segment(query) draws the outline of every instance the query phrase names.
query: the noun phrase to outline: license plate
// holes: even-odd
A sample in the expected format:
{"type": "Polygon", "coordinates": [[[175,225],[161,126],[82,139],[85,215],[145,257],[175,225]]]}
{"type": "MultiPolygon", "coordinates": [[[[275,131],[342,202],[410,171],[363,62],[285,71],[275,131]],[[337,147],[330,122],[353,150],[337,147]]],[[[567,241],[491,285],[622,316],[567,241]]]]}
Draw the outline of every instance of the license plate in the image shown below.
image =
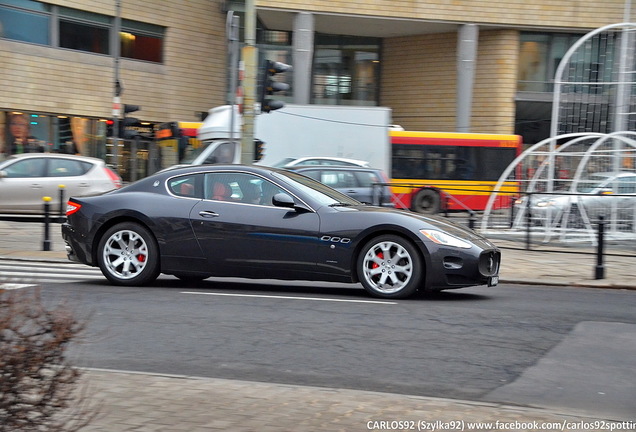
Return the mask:
{"type": "Polygon", "coordinates": [[[492,276],[488,278],[488,286],[496,286],[499,282],[499,276],[492,276]]]}

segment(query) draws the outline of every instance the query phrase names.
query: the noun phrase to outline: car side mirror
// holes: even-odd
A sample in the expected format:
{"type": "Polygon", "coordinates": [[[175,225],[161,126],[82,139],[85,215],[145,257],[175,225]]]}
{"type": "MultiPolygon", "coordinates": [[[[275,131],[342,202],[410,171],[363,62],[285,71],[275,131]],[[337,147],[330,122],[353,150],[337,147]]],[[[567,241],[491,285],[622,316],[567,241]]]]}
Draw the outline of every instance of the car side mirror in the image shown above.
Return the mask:
{"type": "Polygon", "coordinates": [[[6,171],[2,170],[0,170],[0,179],[2,178],[6,178],[8,176],[6,171]]]}
{"type": "Polygon", "coordinates": [[[294,208],[295,204],[294,200],[290,195],[283,193],[278,193],[273,196],[272,201],[272,202],[274,206],[283,207],[294,208]]]}

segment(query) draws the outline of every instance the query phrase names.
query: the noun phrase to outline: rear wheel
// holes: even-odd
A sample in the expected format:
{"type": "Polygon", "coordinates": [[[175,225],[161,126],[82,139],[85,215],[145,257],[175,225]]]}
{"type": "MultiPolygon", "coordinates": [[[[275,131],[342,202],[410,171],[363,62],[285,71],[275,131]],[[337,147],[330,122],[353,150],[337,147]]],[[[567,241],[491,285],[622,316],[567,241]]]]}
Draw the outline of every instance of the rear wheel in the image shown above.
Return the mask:
{"type": "Polygon", "coordinates": [[[440,210],[440,195],[436,191],[429,189],[423,189],[417,193],[413,199],[412,208],[415,211],[419,213],[430,214],[437,214],[440,210]]]}
{"type": "Polygon", "coordinates": [[[107,230],[99,242],[98,251],[98,264],[105,277],[113,284],[130,286],[146,284],[156,279],[159,273],[159,250],[155,238],[149,230],[139,224],[131,222],[125,222],[116,225],[107,230]]]}
{"type": "Polygon", "coordinates": [[[359,278],[366,291],[373,296],[383,298],[404,298],[413,294],[421,283],[424,271],[422,267],[422,260],[415,247],[407,239],[394,235],[383,235],[369,241],[362,249],[357,261],[357,267],[359,278]]]}

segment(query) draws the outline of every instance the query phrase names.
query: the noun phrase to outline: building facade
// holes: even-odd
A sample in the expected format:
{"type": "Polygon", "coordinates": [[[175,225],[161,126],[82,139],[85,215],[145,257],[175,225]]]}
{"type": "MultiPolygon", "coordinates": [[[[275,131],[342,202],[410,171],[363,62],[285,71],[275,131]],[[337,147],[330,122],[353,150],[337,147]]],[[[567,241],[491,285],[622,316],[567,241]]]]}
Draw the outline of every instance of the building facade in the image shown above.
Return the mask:
{"type": "MultiPolygon", "coordinates": [[[[522,134],[526,143],[536,142],[549,133],[551,79],[561,57],[578,37],[598,27],[630,20],[623,0],[606,0],[601,6],[594,0],[535,1],[455,0],[373,0],[363,1],[303,0],[256,0],[257,41],[260,57],[293,64],[292,91],[284,97],[290,103],[376,105],[391,107],[394,122],[408,130],[461,131],[522,134]]],[[[75,152],[100,157],[107,156],[107,120],[113,117],[116,69],[121,87],[121,103],[141,106],[134,115],[150,129],[166,121],[197,121],[209,108],[228,102],[228,57],[226,29],[227,11],[236,11],[244,27],[244,1],[221,0],[46,0],[0,0],[0,57],[5,84],[0,95],[0,145],[3,155],[32,149],[75,152]],[[24,134],[30,144],[20,144],[15,134],[24,134]],[[28,131],[18,132],[18,125],[26,123],[28,131]]],[[[136,149],[129,158],[146,157],[136,149]]]]}

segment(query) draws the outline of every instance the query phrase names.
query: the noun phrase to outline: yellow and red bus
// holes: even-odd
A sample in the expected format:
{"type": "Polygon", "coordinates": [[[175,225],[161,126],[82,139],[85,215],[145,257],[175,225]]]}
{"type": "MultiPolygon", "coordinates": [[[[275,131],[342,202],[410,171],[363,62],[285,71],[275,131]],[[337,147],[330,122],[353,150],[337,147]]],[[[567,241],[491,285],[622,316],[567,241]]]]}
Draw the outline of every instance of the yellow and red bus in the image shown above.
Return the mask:
{"type": "Polygon", "coordinates": [[[174,159],[173,164],[177,164],[185,157],[194,150],[198,148],[201,144],[197,137],[197,131],[202,126],[203,122],[188,122],[177,121],[173,122],[162,123],[155,132],[155,136],[161,148],[169,150],[174,159]]]}
{"type": "MultiPolygon", "coordinates": [[[[468,210],[477,211],[485,209],[488,199],[501,174],[522,151],[522,137],[517,135],[431,132],[391,131],[390,136],[392,152],[392,178],[391,183],[394,201],[397,208],[404,208],[423,213],[434,213],[447,210],[468,210]]],[[[518,191],[519,185],[514,180],[504,183],[500,201],[494,205],[499,208],[510,207],[514,193],[518,191]]]]}

